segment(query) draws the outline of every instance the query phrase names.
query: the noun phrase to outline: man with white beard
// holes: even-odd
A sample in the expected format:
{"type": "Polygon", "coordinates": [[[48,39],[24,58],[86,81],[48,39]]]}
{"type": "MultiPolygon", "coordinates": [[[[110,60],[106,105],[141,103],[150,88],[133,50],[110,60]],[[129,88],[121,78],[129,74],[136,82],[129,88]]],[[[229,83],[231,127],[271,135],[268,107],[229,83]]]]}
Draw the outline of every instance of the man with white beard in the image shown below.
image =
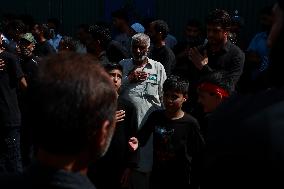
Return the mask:
{"type": "MultiPolygon", "coordinates": [[[[122,83],[121,92],[120,96],[129,100],[135,105],[137,111],[138,127],[139,131],[143,126],[148,117],[149,114],[156,110],[161,108],[162,104],[162,88],[163,84],[166,79],[166,73],[164,67],[161,63],[148,58],[148,53],[150,45],[150,39],[147,35],[142,33],[138,33],[132,37],[131,48],[132,58],[119,61],[123,68],[123,76],[122,83]]],[[[152,167],[153,159],[153,146],[152,135],[144,147],[140,149],[140,156],[137,169],[132,170],[129,179],[131,188],[148,189],[149,187],[149,178],[152,167]]]]}

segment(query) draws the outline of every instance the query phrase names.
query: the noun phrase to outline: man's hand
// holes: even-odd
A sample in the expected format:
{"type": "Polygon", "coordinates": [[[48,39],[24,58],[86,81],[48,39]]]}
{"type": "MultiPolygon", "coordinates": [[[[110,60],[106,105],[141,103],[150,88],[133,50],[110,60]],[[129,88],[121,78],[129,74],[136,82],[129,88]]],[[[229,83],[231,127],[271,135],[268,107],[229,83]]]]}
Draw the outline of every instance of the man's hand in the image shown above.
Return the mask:
{"type": "Polygon", "coordinates": [[[143,71],[139,71],[135,70],[131,72],[128,76],[129,82],[142,82],[146,80],[148,76],[149,75],[145,72],[143,71]]]}
{"type": "Polygon", "coordinates": [[[139,145],[138,144],[138,139],[135,137],[131,137],[128,142],[129,147],[131,151],[136,151],[139,145]]]}
{"type": "Polygon", "coordinates": [[[125,115],[125,111],[123,110],[120,110],[116,111],[116,122],[120,122],[124,120],[125,115]]]}
{"type": "Polygon", "coordinates": [[[196,47],[194,47],[189,50],[189,57],[190,59],[196,67],[196,68],[200,70],[202,69],[204,65],[208,64],[208,59],[206,51],[205,52],[205,56],[202,55],[196,47]]]}
{"type": "Polygon", "coordinates": [[[1,58],[0,60],[0,71],[3,71],[5,67],[5,63],[1,58]]]}

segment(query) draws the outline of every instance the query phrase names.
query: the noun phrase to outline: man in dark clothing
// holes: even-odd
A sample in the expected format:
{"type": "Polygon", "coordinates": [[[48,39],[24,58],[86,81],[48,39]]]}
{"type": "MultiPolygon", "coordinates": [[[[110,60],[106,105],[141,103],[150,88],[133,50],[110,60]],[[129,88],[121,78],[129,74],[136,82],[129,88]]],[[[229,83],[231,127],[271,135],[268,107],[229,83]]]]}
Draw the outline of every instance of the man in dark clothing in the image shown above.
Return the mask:
{"type": "Polygon", "coordinates": [[[195,65],[196,69],[201,76],[208,74],[214,71],[223,71],[224,77],[234,82],[232,88],[234,88],[240,77],[242,73],[245,58],[244,54],[237,46],[233,44],[228,40],[228,36],[230,27],[230,15],[226,11],[217,9],[210,13],[207,19],[207,36],[208,42],[205,46],[191,48],[189,52],[189,57],[194,65],[195,65]]]}
{"type": "Polygon", "coordinates": [[[207,144],[207,149],[205,154],[204,171],[205,176],[203,184],[203,188],[283,188],[284,152],[284,148],[283,105],[284,101],[283,76],[283,63],[279,62],[283,56],[284,40],[283,30],[284,28],[284,0],[278,0],[274,7],[274,22],[267,41],[271,48],[270,64],[268,71],[270,85],[270,89],[251,95],[234,97],[222,105],[212,116],[209,121],[207,144]]]}
{"type": "Polygon", "coordinates": [[[169,32],[169,30],[168,26],[166,22],[162,20],[157,20],[150,23],[149,32],[149,37],[150,37],[152,41],[154,46],[151,50],[149,57],[154,60],[159,62],[164,66],[167,76],[169,76],[174,68],[176,63],[175,56],[173,52],[170,48],[166,46],[165,39],[167,36],[169,32]]]}
{"type": "MultiPolygon", "coordinates": [[[[130,137],[135,135],[137,131],[137,119],[136,110],[133,104],[129,101],[118,96],[118,107],[116,113],[116,127],[110,146],[106,155],[96,162],[94,166],[90,168],[88,174],[92,181],[94,182],[98,189],[109,189],[113,188],[117,189],[122,188],[127,188],[128,184],[129,169],[136,166],[136,153],[130,152],[128,146],[128,141],[130,137]]],[[[118,95],[120,89],[122,77],[122,65],[115,63],[112,63],[105,65],[105,69],[109,74],[113,82],[118,95]]]]}
{"type": "Polygon", "coordinates": [[[113,85],[108,76],[100,66],[88,55],[79,55],[75,53],[60,53],[56,55],[48,57],[41,62],[37,76],[36,83],[32,89],[33,96],[32,103],[32,110],[33,118],[32,122],[35,139],[38,149],[36,157],[37,161],[21,175],[1,177],[0,182],[1,188],[57,188],[71,189],[80,188],[93,189],[95,188],[86,176],[89,164],[104,155],[110,143],[114,128],[114,121],[117,97],[113,85]]]}
{"type": "Polygon", "coordinates": [[[19,85],[23,88],[27,88],[27,84],[23,73],[17,58],[12,54],[2,49],[2,40],[0,37],[0,60],[3,60],[4,66],[2,63],[2,71],[0,71],[0,173],[13,173],[22,171],[22,163],[20,149],[20,136],[21,118],[21,114],[19,108],[17,96],[17,90],[19,85]]]}
{"type": "Polygon", "coordinates": [[[47,37],[48,37],[48,33],[49,31],[47,26],[42,24],[35,24],[32,29],[32,33],[35,38],[37,42],[35,46],[35,50],[34,54],[37,56],[42,57],[57,53],[53,46],[49,43],[47,37]]]}
{"type": "MultiPolygon", "coordinates": [[[[35,56],[33,52],[34,50],[36,41],[31,33],[25,33],[21,38],[19,41],[19,47],[20,51],[19,55],[20,59],[20,64],[24,73],[28,85],[27,90],[22,93],[20,93],[18,97],[19,99],[20,107],[22,115],[21,145],[22,149],[22,154],[23,166],[29,165],[31,163],[32,155],[32,131],[30,125],[28,124],[29,114],[30,109],[29,111],[30,106],[29,102],[29,98],[31,98],[34,96],[30,93],[30,89],[34,86],[35,82],[36,75],[38,70],[39,58],[35,56]]],[[[30,117],[31,120],[34,117],[30,117]]]]}

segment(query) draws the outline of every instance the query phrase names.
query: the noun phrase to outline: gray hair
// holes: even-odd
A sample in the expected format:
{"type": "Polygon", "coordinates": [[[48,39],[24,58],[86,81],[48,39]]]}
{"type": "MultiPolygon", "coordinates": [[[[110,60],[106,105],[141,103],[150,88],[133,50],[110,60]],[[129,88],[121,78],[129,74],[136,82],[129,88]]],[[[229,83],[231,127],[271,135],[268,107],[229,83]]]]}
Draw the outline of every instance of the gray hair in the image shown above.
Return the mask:
{"type": "Polygon", "coordinates": [[[150,37],[147,35],[143,33],[138,33],[136,34],[132,37],[131,44],[132,47],[133,43],[143,43],[147,45],[147,48],[151,47],[150,46],[150,37]]]}

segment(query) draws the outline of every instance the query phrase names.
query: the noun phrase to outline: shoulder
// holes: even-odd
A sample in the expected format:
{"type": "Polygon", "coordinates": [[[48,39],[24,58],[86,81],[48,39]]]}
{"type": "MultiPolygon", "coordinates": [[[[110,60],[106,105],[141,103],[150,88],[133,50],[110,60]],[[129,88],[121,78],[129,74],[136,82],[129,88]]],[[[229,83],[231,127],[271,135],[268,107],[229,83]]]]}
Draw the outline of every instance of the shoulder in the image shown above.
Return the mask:
{"type": "Polygon", "coordinates": [[[28,185],[27,181],[24,177],[24,176],[19,174],[7,175],[2,174],[1,176],[0,174],[0,188],[5,189],[9,189],[7,188],[12,189],[23,188],[28,187],[28,185]]]}
{"type": "Polygon", "coordinates": [[[120,65],[125,66],[131,64],[132,64],[132,59],[130,58],[128,59],[124,59],[120,61],[119,62],[120,65]]]}
{"type": "Polygon", "coordinates": [[[164,68],[164,66],[159,62],[152,59],[148,58],[149,63],[154,67],[157,68],[164,68]]]}
{"type": "Polygon", "coordinates": [[[7,51],[5,51],[1,53],[1,58],[5,59],[9,61],[12,61],[17,62],[18,58],[17,60],[17,56],[7,51]]]}
{"type": "Polygon", "coordinates": [[[118,101],[118,107],[120,110],[120,108],[129,110],[133,110],[131,111],[135,110],[135,105],[129,100],[119,96],[118,101]]]}
{"type": "Polygon", "coordinates": [[[186,112],[183,118],[183,120],[189,123],[194,126],[199,127],[199,125],[198,120],[191,115],[187,113],[186,112]]]}

